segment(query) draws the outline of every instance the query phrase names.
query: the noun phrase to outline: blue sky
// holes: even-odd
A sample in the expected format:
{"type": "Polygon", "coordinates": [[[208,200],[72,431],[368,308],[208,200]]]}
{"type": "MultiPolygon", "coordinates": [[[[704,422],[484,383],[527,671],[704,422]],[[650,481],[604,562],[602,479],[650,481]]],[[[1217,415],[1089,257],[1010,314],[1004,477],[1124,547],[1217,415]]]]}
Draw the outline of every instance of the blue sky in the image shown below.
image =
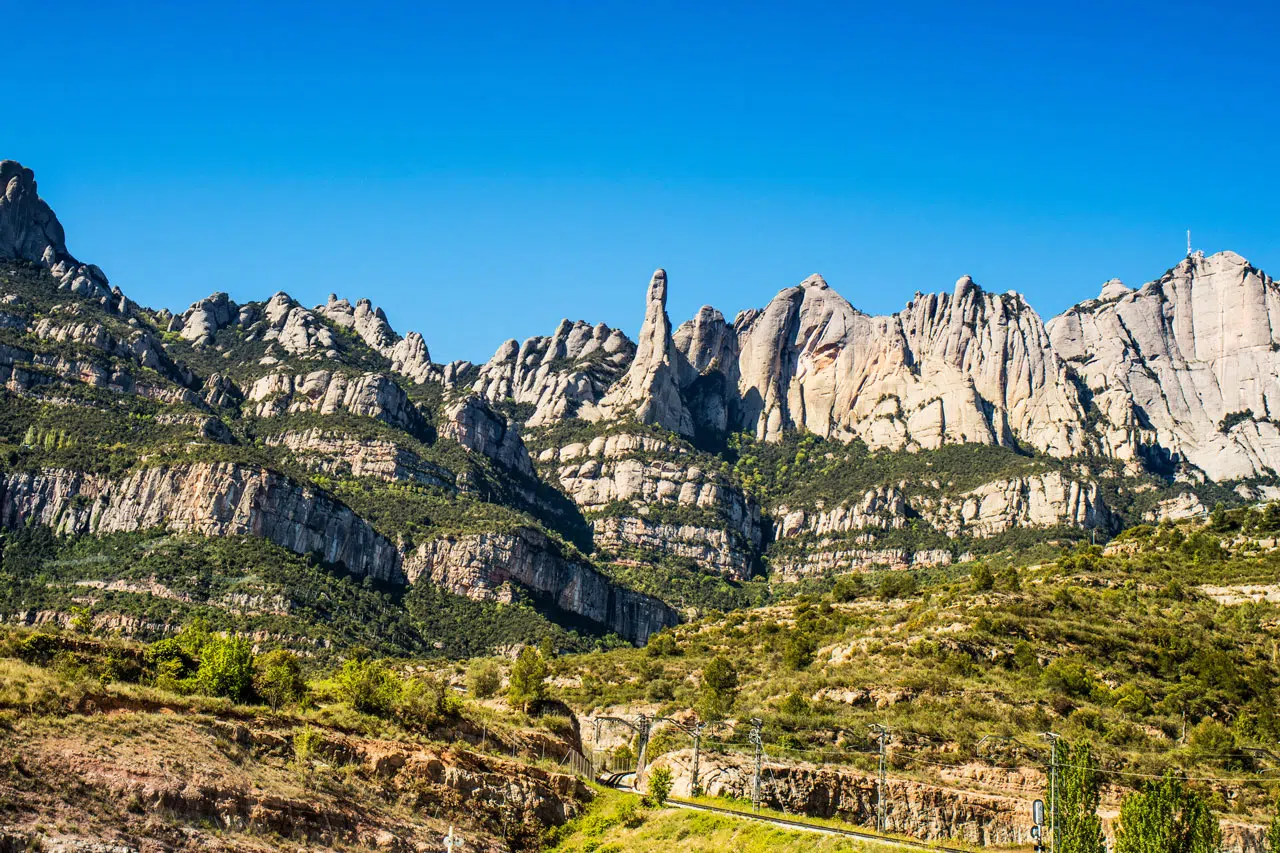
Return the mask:
{"type": "Polygon", "coordinates": [[[915,291],[946,290],[966,272],[991,291],[1020,290],[1046,319],[1117,275],[1133,285],[1154,278],[1180,258],[1188,226],[1205,251],[1231,248],[1280,275],[1280,77],[1275,64],[1280,15],[1274,4],[805,3],[273,3],[84,3],[2,0],[8,103],[0,119],[0,155],[29,165],[67,229],[70,248],[143,304],[180,308],[217,289],[245,302],[284,289],[309,306],[333,292],[382,304],[398,331],[421,330],[437,360],[487,358],[503,339],[549,333],[561,317],[607,322],[635,333],[652,268],[668,268],[673,321],[711,303],[731,317],[817,270],[857,307],[875,314],[899,309],[915,291]]]}

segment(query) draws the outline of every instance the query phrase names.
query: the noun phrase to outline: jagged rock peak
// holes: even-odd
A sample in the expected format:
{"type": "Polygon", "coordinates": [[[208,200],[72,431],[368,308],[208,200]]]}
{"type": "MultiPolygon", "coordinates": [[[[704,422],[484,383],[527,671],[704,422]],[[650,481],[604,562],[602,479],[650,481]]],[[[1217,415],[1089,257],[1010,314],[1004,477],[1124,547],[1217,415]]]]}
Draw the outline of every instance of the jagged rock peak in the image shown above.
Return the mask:
{"type": "Polygon", "coordinates": [[[59,281],[59,287],[81,295],[116,302],[115,309],[120,310],[124,305],[123,295],[109,286],[107,276],[95,265],[82,264],[66,250],[64,230],[50,206],[39,197],[33,171],[12,160],[2,160],[0,164],[0,258],[19,259],[41,264],[59,281]]]}
{"type": "Polygon", "coordinates": [[[626,373],[609,391],[597,406],[582,408],[582,416],[593,421],[632,413],[641,422],[662,426],[683,435],[693,435],[693,419],[681,396],[681,377],[689,370],[673,339],[670,320],[666,312],[667,280],[665,270],[657,269],[652,277],[646,294],[646,314],[640,333],[635,357],[626,373]]]}
{"type": "Polygon", "coordinates": [[[584,321],[571,322],[566,319],[560,322],[552,336],[532,336],[522,344],[512,338],[500,345],[492,358],[481,368],[473,386],[474,391],[492,403],[508,401],[535,406],[526,422],[530,426],[540,426],[577,414],[582,406],[592,406],[604,396],[606,390],[627,368],[635,354],[635,345],[621,332],[601,323],[592,325],[584,321]]]}
{"type": "Polygon", "coordinates": [[[385,314],[381,308],[375,308],[369,299],[365,298],[358,299],[354,307],[347,299],[338,299],[335,294],[330,294],[326,303],[315,307],[315,312],[324,316],[339,327],[355,332],[365,343],[380,354],[390,357],[392,350],[400,339],[390,325],[385,314]]]}

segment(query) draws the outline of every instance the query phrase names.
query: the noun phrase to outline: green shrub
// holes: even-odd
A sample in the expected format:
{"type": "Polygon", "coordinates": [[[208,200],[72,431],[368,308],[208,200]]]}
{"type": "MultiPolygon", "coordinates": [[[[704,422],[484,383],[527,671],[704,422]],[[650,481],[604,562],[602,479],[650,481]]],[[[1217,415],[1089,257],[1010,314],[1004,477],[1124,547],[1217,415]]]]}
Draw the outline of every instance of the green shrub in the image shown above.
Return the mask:
{"type": "Polygon", "coordinates": [[[200,655],[200,663],[195,677],[196,685],[200,692],[213,696],[222,696],[238,701],[248,696],[253,684],[253,655],[251,643],[247,638],[234,636],[226,637],[214,636],[202,644],[200,655]]]}
{"type": "Polygon", "coordinates": [[[254,661],[254,676],[253,683],[255,693],[274,709],[278,709],[284,705],[301,701],[306,694],[307,686],[302,674],[300,659],[291,650],[277,649],[260,656],[254,661]]]}
{"type": "Polygon", "coordinates": [[[492,660],[480,660],[472,663],[468,670],[467,677],[468,688],[471,695],[478,699],[487,699],[496,695],[501,686],[501,672],[497,663],[492,660]]]}
{"type": "Polygon", "coordinates": [[[649,774],[648,783],[648,793],[645,799],[645,804],[662,807],[670,795],[673,785],[672,772],[668,767],[662,766],[653,769],[649,774]]]}
{"type": "Polygon", "coordinates": [[[400,696],[401,686],[400,679],[379,661],[352,658],[346,661],[335,678],[344,699],[358,711],[383,716],[391,712],[400,696]]]}

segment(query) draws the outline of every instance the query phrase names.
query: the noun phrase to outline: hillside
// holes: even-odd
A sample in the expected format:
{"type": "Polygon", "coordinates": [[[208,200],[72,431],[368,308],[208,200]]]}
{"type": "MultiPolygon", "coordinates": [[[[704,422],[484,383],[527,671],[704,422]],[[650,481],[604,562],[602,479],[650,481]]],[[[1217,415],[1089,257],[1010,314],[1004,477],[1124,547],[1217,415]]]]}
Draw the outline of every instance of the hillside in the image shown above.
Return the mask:
{"type": "MultiPolygon", "coordinates": [[[[887,793],[886,828],[901,835],[1016,848],[1028,842],[1027,804],[1045,789],[1044,731],[1090,747],[1102,763],[1104,820],[1139,781],[1178,767],[1223,820],[1228,850],[1254,853],[1273,801],[1280,694],[1279,429],[1273,416],[1280,393],[1280,288],[1235,253],[1193,254],[1136,290],[1116,282],[1046,323],[1020,295],[987,293],[966,275],[948,293],[916,294],[894,315],[865,315],[816,275],[729,321],[709,305],[681,324],[668,317],[666,271],[650,278],[637,341],[603,323],[564,320],[550,335],[501,343],[487,364],[436,361],[421,334],[396,331],[381,308],[335,295],[309,309],[283,291],[241,304],[218,292],[181,311],[141,306],[72,253],[30,170],[6,160],[0,169],[0,729],[7,845],[112,838],[128,849],[271,848],[298,841],[339,847],[420,849],[454,822],[483,850],[659,844],[699,821],[658,811],[641,823],[583,837],[581,825],[617,805],[582,781],[586,763],[628,765],[641,745],[629,729],[593,716],[709,721],[695,786],[690,738],[669,722],[655,727],[646,757],[683,791],[739,800],[752,792],[751,718],[761,719],[765,807],[867,825],[887,793]],[[513,779],[523,793],[518,832],[466,806],[472,795],[493,806],[513,779]],[[871,725],[891,728],[883,786],[871,725]],[[562,837],[543,833],[585,813],[562,837]]],[[[707,835],[741,845],[774,843],[707,823],[707,835]]]]}

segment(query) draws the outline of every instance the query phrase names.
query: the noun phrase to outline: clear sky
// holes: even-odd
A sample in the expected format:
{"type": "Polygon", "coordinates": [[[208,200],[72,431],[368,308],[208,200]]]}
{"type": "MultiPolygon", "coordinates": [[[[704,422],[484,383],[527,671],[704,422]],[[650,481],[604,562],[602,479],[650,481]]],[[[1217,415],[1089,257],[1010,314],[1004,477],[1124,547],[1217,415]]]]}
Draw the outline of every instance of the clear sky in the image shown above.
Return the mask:
{"type": "Polygon", "coordinates": [[[1280,276],[1280,14],[1275,3],[991,3],[431,2],[77,2],[2,0],[7,104],[0,113],[0,155],[29,165],[67,230],[69,247],[142,304],[180,308],[217,289],[245,302],[284,289],[309,306],[333,292],[382,304],[398,331],[421,330],[436,360],[486,359],[505,338],[549,333],[563,316],[637,329],[652,268],[669,270],[671,315],[677,324],[706,302],[732,316],[817,271],[858,308],[877,313],[898,310],[916,291],[947,290],[966,272],[991,291],[1020,290],[1046,319],[1117,276],[1134,285],[1156,277],[1181,258],[1188,226],[1199,249],[1233,249],[1280,276]]]}

